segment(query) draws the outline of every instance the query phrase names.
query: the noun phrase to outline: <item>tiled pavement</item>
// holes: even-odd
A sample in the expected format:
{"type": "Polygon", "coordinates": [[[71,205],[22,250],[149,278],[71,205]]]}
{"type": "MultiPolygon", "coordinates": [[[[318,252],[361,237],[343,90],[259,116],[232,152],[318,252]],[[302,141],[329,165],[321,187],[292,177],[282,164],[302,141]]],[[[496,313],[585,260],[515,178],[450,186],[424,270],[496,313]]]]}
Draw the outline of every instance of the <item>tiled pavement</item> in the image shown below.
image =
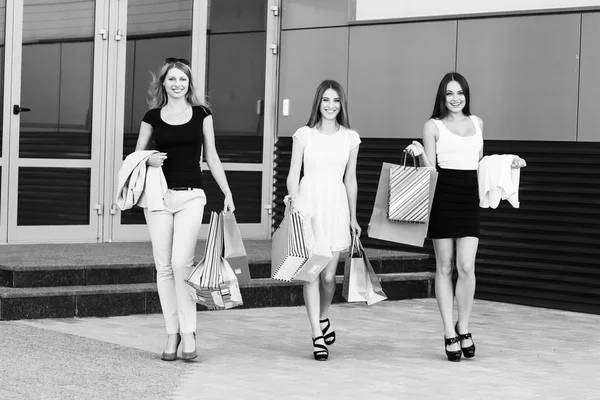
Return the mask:
{"type": "MultiPolygon", "coordinates": [[[[385,302],[369,307],[359,304],[332,305],[331,318],[338,335],[338,342],[332,346],[329,362],[317,362],[312,359],[310,337],[304,307],[232,310],[198,313],[198,362],[189,364],[189,372],[173,385],[173,398],[180,399],[411,399],[535,400],[558,399],[588,400],[600,399],[600,316],[476,300],[471,325],[477,349],[476,358],[455,363],[446,362],[443,347],[441,325],[434,298],[385,302]]],[[[25,320],[19,323],[72,334],[154,352],[159,357],[164,339],[162,315],[154,314],[104,318],[25,320]]],[[[143,374],[144,365],[134,366],[143,374]]]]}

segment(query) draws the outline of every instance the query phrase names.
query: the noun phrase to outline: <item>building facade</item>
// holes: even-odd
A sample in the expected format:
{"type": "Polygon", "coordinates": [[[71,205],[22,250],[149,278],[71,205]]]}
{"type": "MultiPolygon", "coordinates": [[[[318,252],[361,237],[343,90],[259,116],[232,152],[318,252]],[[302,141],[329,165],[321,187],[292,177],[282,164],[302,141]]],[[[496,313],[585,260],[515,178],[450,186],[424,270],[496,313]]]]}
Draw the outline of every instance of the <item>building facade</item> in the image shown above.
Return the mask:
{"type": "MultiPolygon", "coordinates": [[[[597,261],[600,255],[600,126],[597,121],[600,97],[600,0],[510,0],[499,2],[425,0],[415,3],[383,0],[0,0],[0,88],[2,116],[0,150],[0,243],[147,241],[149,237],[139,208],[121,213],[115,205],[116,174],[124,157],[133,150],[146,103],[150,71],[156,71],[167,57],[188,58],[214,113],[216,141],[236,202],[236,215],[245,238],[267,239],[280,219],[293,132],[307,122],[315,87],[324,78],[336,79],[348,89],[351,126],[360,133],[358,218],[363,228],[367,227],[382,161],[398,163],[402,149],[414,139],[420,139],[424,122],[429,118],[438,82],[445,72],[459,70],[471,83],[472,111],[484,120],[485,153],[516,153],[529,162],[521,177],[521,209],[515,210],[503,204],[497,210],[483,210],[478,267],[478,297],[600,313],[600,272],[597,261]]],[[[222,196],[210,174],[206,173],[207,212],[222,208],[222,196]]],[[[396,244],[364,239],[371,245],[404,248],[396,244]]]]}

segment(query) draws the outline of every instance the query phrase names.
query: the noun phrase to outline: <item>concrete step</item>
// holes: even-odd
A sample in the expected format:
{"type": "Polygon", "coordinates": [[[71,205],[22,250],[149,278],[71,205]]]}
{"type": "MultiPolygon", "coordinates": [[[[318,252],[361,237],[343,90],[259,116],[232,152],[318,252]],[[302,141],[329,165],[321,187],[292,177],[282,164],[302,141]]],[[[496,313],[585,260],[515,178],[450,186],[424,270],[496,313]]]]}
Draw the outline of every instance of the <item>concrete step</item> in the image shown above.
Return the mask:
{"type": "MultiPolygon", "coordinates": [[[[130,283],[128,284],[82,285],[16,288],[0,287],[0,320],[78,317],[103,317],[136,314],[159,313],[161,310],[155,283],[130,283]]],[[[249,284],[241,287],[244,304],[241,308],[247,308],[303,305],[302,282],[281,282],[266,278],[254,278],[249,284]]],[[[397,272],[377,274],[389,300],[432,297],[433,293],[433,284],[434,274],[430,272],[397,272]]],[[[346,302],[342,295],[342,285],[343,275],[336,276],[337,288],[333,302],[346,302]]],[[[199,311],[203,309],[202,305],[198,307],[199,311]]]]}
{"type": "MultiPolygon", "coordinates": [[[[106,264],[36,265],[0,265],[0,286],[15,288],[42,287],[82,286],[125,284],[133,284],[152,283],[156,282],[156,274],[154,264],[146,262],[147,263],[106,264]]],[[[409,254],[399,257],[376,254],[378,255],[370,258],[371,263],[376,273],[380,274],[406,272],[424,272],[431,271],[431,258],[425,254],[409,254]]],[[[270,278],[271,270],[270,260],[250,260],[250,271],[252,278],[270,278]]],[[[343,276],[344,260],[338,264],[337,274],[343,276]]]]}

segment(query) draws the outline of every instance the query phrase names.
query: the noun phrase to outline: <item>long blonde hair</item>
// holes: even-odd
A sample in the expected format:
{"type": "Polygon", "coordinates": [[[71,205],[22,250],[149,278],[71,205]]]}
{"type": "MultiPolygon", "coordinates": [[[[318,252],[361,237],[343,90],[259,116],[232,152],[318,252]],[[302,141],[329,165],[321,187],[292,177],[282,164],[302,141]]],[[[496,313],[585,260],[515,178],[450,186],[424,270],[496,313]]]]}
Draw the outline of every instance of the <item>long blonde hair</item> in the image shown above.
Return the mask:
{"type": "Polygon", "coordinates": [[[162,66],[157,74],[150,72],[152,76],[152,80],[149,86],[148,92],[150,99],[146,101],[151,109],[157,108],[161,108],[167,104],[168,98],[164,87],[164,83],[167,73],[174,68],[178,69],[186,74],[189,83],[188,87],[188,91],[185,96],[188,103],[194,106],[201,106],[209,109],[209,106],[205,99],[197,94],[191,70],[189,66],[180,61],[167,62],[162,66]]]}

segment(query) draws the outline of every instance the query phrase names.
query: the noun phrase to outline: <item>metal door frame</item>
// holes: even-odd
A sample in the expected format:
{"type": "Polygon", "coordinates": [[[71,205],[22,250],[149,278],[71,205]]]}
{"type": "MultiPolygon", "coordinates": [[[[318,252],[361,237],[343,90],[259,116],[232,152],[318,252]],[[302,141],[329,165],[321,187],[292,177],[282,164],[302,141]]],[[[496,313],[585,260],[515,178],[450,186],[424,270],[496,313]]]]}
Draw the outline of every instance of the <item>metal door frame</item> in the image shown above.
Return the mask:
{"type": "MultiPolygon", "coordinates": [[[[7,1],[7,33],[5,43],[5,83],[9,83],[5,87],[3,127],[8,134],[3,137],[8,144],[3,169],[3,204],[3,218],[6,214],[7,226],[5,240],[12,243],[51,242],[95,242],[101,238],[102,224],[99,215],[103,209],[94,209],[94,204],[100,204],[102,175],[103,121],[105,98],[105,82],[107,46],[99,33],[94,35],[92,99],[92,127],[91,158],[86,160],[44,159],[19,159],[19,139],[20,117],[12,113],[13,104],[21,104],[21,68],[22,64],[24,0],[7,1]],[[18,167],[37,167],[81,167],[90,169],[90,196],[89,225],[17,226],[18,167]]],[[[98,32],[105,24],[108,17],[108,0],[95,0],[94,32],[98,32]]]]}
{"type": "Polygon", "coordinates": [[[2,79],[4,80],[3,99],[3,110],[2,133],[2,154],[0,154],[0,163],[1,171],[0,180],[0,243],[6,243],[8,230],[8,211],[9,197],[8,188],[9,184],[10,134],[10,129],[11,119],[6,117],[12,114],[11,106],[12,82],[12,60],[7,55],[12,54],[12,40],[14,7],[14,3],[9,0],[4,0],[5,6],[5,21],[4,44],[5,57],[4,58],[4,73],[2,79]]]}

